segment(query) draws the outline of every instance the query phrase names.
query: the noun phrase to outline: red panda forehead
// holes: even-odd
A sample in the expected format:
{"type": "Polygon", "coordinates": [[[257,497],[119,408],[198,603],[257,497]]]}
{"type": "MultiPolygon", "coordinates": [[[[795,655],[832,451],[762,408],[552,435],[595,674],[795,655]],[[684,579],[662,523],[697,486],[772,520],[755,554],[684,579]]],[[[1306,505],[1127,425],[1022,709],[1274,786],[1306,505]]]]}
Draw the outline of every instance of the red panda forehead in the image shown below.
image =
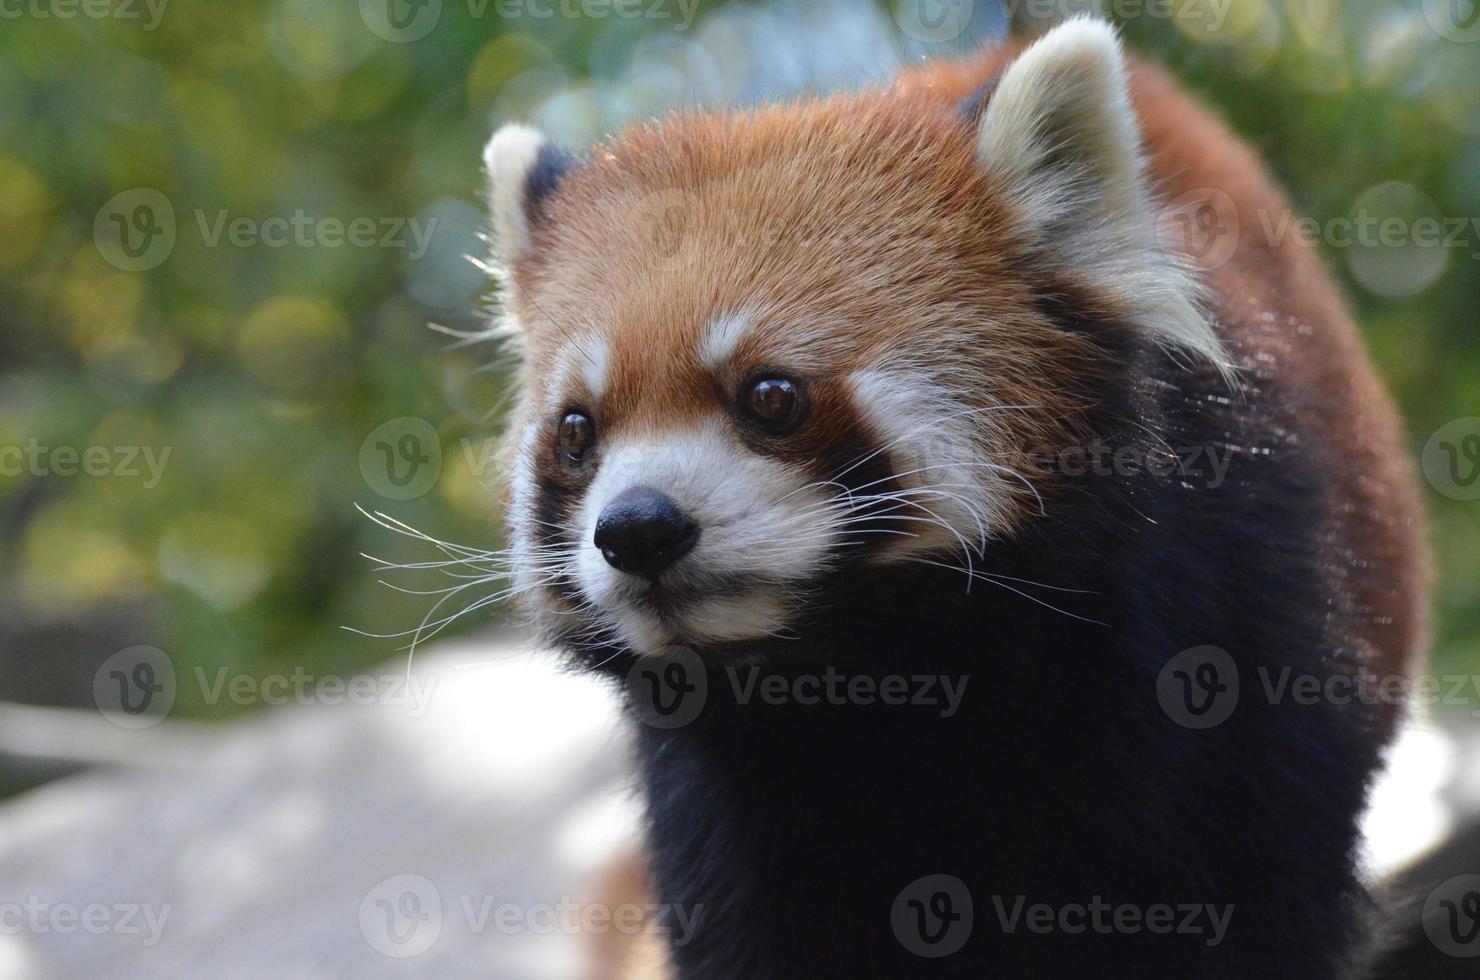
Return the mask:
{"type": "Polygon", "coordinates": [[[884,271],[961,254],[991,255],[993,228],[1001,225],[988,182],[975,162],[972,128],[960,114],[904,94],[852,97],[731,114],[674,117],[662,123],[630,130],[594,150],[567,174],[534,233],[528,256],[515,272],[534,289],[547,282],[565,287],[572,273],[602,286],[644,287],[655,278],[687,278],[716,293],[734,292],[756,278],[774,287],[800,290],[832,285],[850,262],[884,271]],[[907,110],[887,103],[911,102],[907,110]]]}
{"type": "Polygon", "coordinates": [[[550,362],[578,335],[597,337],[608,351],[609,391],[671,392],[674,411],[710,397],[715,382],[700,353],[717,327],[729,321],[740,325],[732,353],[735,364],[844,375],[918,343],[922,318],[945,320],[967,306],[990,307],[993,297],[963,295],[963,288],[1003,294],[994,299],[1008,303],[1010,247],[996,230],[1003,222],[974,160],[970,127],[955,114],[924,103],[911,112],[880,108],[877,93],[870,100],[842,99],[723,116],[681,117],[621,135],[568,174],[535,235],[532,256],[517,272],[516,312],[550,362]]]}

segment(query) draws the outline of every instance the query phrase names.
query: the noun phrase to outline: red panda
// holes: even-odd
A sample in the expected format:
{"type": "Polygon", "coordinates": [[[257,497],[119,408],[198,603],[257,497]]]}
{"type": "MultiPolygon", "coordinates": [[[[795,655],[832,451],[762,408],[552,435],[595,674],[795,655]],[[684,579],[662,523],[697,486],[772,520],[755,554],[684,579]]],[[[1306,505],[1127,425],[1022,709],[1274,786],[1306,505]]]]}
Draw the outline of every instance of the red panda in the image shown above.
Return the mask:
{"type": "Polygon", "coordinates": [[[1396,705],[1333,697],[1298,703],[1277,693],[1280,678],[1407,677],[1423,657],[1427,576],[1419,500],[1396,414],[1318,257],[1297,243],[1258,240],[1259,216],[1290,207],[1250,150],[1155,67],[1125,57],[1110,26],[1077,18],[1039,38],[906,73],[888,88],[741,111],[682,114],[624,131],[577,157],[521,125],[500,129],[485,153],[508,333],[523,355],[509,448],[506,511],[520,601],[550,641],[588,667],[620,678],[655,662],[681,666],[703,697],[683,723],[638,726],[652,879],[658,902],[702,911],[702,921],[669,958],[680,978],[979,976],[1336,978],[1360,963],[1366,899],[1353,861],[1367,785],[1399,714],[1396,705]],[[1165,233],[1164,201],[1228,200],[1242,234],[1219,262],[1200,261],[1165,233]],[[1229,705],[1213,722],[1192,715],[1194,686],[1229,705]],[[959,696],[949,711],[911,685],[921,677],[959,696]],[[1221,474],[1186,464],[1194,452],[1225,461],[1221,474]],[[1086,909],[1131,909],[1103,925],[1086,909]],[[783,696],[756,697],[757,674],[783,696]],[[816,696],[829,676],[845,694],[816,696]]]}

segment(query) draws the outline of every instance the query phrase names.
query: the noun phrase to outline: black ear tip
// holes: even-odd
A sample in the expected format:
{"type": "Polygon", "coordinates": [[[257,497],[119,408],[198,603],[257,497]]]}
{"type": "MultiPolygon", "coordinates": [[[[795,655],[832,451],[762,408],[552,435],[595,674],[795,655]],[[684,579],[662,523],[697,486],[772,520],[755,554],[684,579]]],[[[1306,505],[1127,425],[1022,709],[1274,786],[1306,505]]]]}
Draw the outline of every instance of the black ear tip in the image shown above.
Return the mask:
{"type": "Polygon", "coordinates": [[[545,203],[557,188],[567,173],[578,162],[576,157],[552,143],[546,142],[539,149],[534,163],[527,172],[524,200],[526,219],[531,227],[538,224],[543,217],[545,203]]]}

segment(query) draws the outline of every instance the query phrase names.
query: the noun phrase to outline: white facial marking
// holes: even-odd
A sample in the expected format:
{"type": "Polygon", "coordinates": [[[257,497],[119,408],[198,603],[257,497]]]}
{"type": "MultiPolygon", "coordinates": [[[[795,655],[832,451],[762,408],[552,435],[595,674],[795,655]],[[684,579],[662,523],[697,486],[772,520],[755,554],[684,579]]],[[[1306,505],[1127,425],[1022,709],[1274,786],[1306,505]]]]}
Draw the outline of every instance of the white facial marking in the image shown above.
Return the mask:
{"type": "Polygon", "coordinates": [[[605,339],[592,332],[572,338],[559,353],[551,377],[551,383],[545,387],[546,397],[544,401],[547,412],[555,412],[579,394],[581,400],[589,400],[592,410],[605,394],[610,366],[610,348],[605,339]]]}
{"type": "MultiPolygon", "coordinates": [[[[893,556],[967,546],[981,548],[996,530],[1007,525],[1007,512],[1013,501],[1015,476],[990,461],[991,432],[998,423],[991,408],[981,406],[916,368],[862,370],[849,376],[855,407],[882,437],[883,451],[897,482],[903,487],[892,504],[891,516],[919,518],[918,537],[893,537],[884,553],[893,556]]],[[[863,492],[881,493],[877,487],[863,492]]]]}
{"type": "Polygon", "coordinates": [[[624,641],[644,652],[679,641],[720,642],[758,639],[783,627],[789,612],[785,589],[813,581],[829,562],[833,533],[818,511],[832,499],[823,487],[812,487],[807,473],[747,450],[717,418],[680,432],[603,446],[600,468],[587,492],[577,519],[575,577],[585,598],[615,623],[624,641]],[[692,599],[678,601],[660,616],[643,602],[649,583],[611,567],[593,543],[596,521],[609,502],[633,486],[646,486],[666,495],[701,529],[696,547],[666,571],[660,581],[664,588],[681,594],[692,590],[692,599]],[[724,594],[705,594],[717,586],[724,594]]]}
{"type": "Polygon", "coordinates": [[[717,369],[725,365],[742,339],[753,324],[751,317],[743,313],[737,313],[718,317],[711,321],[700,346],[700,360],[709,369],[717,369]]]}
{"type": "Polygon", "coordinates": [[[580,361],[581,376],[593,402],[600,400],[604,394],[609,371],[610,359],[610,349],[604,338],[594,336],[583,339],[576,344],[580,361]]]}

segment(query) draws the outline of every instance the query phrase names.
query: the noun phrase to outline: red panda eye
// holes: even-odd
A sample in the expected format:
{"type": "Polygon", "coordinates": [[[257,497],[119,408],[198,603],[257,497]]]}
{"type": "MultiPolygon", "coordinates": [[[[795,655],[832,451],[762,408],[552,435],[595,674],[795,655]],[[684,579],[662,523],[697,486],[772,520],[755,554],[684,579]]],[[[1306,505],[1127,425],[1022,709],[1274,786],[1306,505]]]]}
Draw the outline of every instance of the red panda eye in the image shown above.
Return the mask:
{"type": "Polygon", "coordinates": [[[796,384],[786,378],[765,378],[751,383],[744,393],[743,402],[745,412],[748,417],[774,431],[788,430],[795,427],[801,420],[801,400],[796,384]]]}
{"type": "Polygon", "coordinates": [[[580,462],[595,443],[595,423],[586,415],[579,412],[570,412],[564,416],[559,425],[557,440],[558,451],[570,463],[580,462]]]}

